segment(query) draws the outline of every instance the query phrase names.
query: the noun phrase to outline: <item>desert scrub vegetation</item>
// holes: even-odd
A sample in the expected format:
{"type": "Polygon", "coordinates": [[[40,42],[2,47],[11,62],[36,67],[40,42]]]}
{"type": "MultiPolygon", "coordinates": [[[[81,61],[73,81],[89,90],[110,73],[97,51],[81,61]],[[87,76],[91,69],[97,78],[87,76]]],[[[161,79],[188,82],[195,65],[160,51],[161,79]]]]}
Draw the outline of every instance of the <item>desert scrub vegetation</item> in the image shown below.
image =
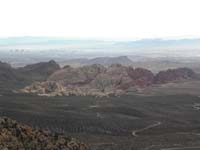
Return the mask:
{"type": "Polygon", "coordinates": [[[6,117],[1,117],[0,120],[0,149],[3,150],[88,150],[89,148],[84,144],[73,138],[67,137],[63,135],[57,133],[53,133],[49,131],[46,131],[38,129],[34,129],[28,126],[20,124],[14,120],[11,119],[6,117]]]}

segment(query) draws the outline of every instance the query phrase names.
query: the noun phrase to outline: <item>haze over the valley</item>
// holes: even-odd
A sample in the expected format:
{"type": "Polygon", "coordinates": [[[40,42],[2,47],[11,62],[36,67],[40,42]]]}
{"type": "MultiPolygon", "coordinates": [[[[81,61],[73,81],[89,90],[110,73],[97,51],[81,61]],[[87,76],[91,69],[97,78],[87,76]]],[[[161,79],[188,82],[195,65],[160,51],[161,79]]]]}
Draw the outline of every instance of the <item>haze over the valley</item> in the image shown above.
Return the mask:
{"type": "Polygon", "coordinates": [[[153,72],[157,72],[161,70],[170,68],[187,67],[191,68],[198,72],[200,71],[199,64],[200,66],[200,39],[145,39],[128,41],[106,40],[82,39],[54,38],[56,37],[13,37],[11,38],[0,38],[0,57],[1,61],[6,62],[10,64],[14,67],[22,67],[26,65],[43,61],[48,61],[53,59],[62,66],[69,65],[75,67],[84,66],[82,65],[100,64],[108,66],[114,63],[121,63],[125,65],[129,65],[135,67],[140,67],[152,70],[153,72]],[[125,56],[127,57],[120,57],[125,56]]]}

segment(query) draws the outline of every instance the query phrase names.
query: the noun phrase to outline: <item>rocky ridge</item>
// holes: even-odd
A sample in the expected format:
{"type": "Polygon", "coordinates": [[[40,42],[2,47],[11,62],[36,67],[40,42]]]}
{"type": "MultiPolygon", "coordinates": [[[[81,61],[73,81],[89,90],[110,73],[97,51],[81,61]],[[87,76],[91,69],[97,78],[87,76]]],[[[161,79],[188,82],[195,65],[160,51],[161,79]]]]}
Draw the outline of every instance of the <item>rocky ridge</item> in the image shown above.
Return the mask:
{"type": "Polygon", "coordinates": [[[14,68],[6,63],[0,62],[0,87],[1,91],[6,90],[22,88],[25,86],[29,85],[34,82],[37,81],[46,81],[46,80],[51,74],[60,69],[60,66],[54,61],[52,60],[48,62],[42,62],[30,65],[24,66],[26,67],[14,68]]]}
{"type": "Polygon", "coordinates": [[[134,63],[133,61],[126,56],[119,56],[117,57],[99,57],[88,59],[87,58],[73,59],[65,61],[64,60],[64,64],[68,64],[72,66],[84,66],[88,65],[99,64],[104,66],[108,66],[107,67],[113,64],[121,64],[125,66],[133,65],[134,63]]]}
{"type": "Polygon", "coordinates": [[[24,88],[19,91],[25,93],[33,93],[44,96],[60,96],[64,95],[66,96],[73,95],[77,95],[86,96],[84,95],[100,96],[119,95],[124,94],[130,89],[135,88],[135,89],[148,87],[157,84],[164,84],[170,82],[186,80],[193,79],[197,79],[197,74],[190,69],[186,68],[171,69],[164,71],[162,71],[155,75],[150,71],[146,69],[140,68],[133,68],[129,66],[124,66],[120,64],[113,64],[108,67],[103,67],[105,66],[94,64],[96,65],[85,66],[77,68],[73,68],[69,66],[66,66],[56,71],[48,77],[45,82],[36,82],[31,85],[24,88]]]}

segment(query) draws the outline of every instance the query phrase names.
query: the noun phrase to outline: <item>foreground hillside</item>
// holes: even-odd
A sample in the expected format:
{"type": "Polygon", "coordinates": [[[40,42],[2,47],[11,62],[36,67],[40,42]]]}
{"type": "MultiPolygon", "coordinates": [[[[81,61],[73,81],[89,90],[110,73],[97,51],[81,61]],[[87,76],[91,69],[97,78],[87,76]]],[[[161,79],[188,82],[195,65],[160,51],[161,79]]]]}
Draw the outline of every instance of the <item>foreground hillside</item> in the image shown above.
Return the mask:
{"type": "Polygon", "coordinates": [[[4,117],[5,118],[0,118],[0,149],[3,150],[54,150],[89,150],[86,146],[75,139],[67,137],[57,134],[53,134],[49,131],[35,130],[28,126],[22,125],[11,119],[4,117]]]}

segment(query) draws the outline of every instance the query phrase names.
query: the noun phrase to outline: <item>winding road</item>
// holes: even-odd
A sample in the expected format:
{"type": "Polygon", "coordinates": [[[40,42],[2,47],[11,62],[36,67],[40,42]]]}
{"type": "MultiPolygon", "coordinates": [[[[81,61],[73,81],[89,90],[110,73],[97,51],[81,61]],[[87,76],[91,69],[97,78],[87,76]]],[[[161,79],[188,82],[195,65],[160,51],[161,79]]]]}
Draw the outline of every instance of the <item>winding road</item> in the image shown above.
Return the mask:
{"type": "Polygon", "coordinates": [[[138,137],[137,136],[137,134],[144,131],[145,130],[147,130],[158,126],[162,124],[162,122],[157,121],[157,122],[148,126],[144,128],[132,131],[132,136],[138,137]]]}

